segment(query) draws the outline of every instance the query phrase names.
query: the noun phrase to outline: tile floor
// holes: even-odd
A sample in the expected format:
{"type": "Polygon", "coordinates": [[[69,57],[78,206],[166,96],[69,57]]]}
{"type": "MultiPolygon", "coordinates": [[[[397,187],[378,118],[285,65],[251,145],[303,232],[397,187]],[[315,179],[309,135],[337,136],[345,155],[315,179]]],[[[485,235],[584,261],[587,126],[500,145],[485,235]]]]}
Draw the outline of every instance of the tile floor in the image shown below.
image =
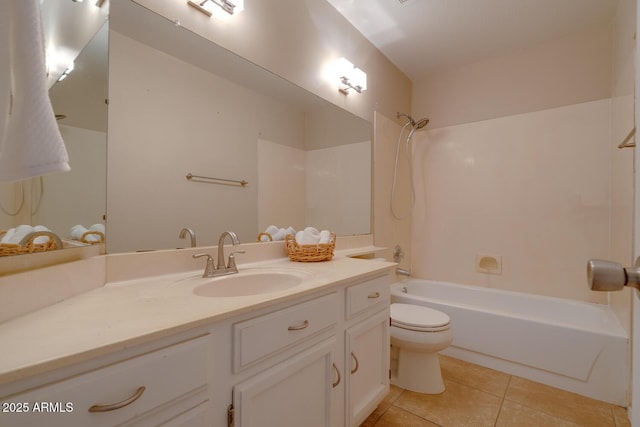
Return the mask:
{"type": "Polygon", "coordinates": [[[631,427],[625,408],[588,398],[497,371],[444,356],[440,356],[441,366],[446,389],[444,393],[436,395],[419,394],[393,386],[385,399],[360,427],[497,427],[631,427]]]}

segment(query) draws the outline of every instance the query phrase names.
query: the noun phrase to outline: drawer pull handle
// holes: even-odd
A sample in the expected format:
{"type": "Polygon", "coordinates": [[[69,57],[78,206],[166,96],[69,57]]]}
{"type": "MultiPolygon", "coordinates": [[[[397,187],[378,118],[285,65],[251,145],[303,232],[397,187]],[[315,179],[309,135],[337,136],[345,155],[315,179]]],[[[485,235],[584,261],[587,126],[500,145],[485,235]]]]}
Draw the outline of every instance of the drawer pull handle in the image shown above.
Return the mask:
{"type": "Polygon", "coordinates": [[[367,298],[372,299],[379,298],[381,296],[379,292],[376,292],[367,296],[369,297],[367,298]]]}
{"type": "Polygon", "coordinates": [[[289,326],[288,329],[290,331],[295,331],[304,329],[308,327],[309,326],[309,322],[310,321],[306,320],[300,325],[294,326],[289,326]]]}
{"type": "Polygon", "coordinates": [[[351,370],[351,374],[355,374],[358,371],[359,367],[359,362],[357,358],[354,354],[355,353],[351,352],[351,357],[354,359],[355,363],[355,367],[351,370]]]}
{"type": "Polygon", "coordinates": [[[337,375],[337,379],[336,382],[333,383],[332,386],[334,388],[340,384],[341,380],[341,376],[339,371],[334,362],[332,365],[335,370],[337,375]]]}
{"type": "Polygon", "coordinates": [[[116,410],[127,406],[131,404],[141,397],[144,392],[146,388],[145,386],[140,386],[136,391],[133,396],[120,402],[104,405],[95,405],[91,406],[88,410],[90,412],[106,412],[116,410]]]}

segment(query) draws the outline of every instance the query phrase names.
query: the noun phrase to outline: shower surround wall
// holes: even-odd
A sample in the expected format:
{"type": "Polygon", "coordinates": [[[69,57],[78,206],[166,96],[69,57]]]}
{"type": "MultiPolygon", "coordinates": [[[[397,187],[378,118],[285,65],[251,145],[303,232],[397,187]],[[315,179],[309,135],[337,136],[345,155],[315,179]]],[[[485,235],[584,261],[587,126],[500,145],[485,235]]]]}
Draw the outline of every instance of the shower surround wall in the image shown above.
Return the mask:
{"type": "Polygon", "coordinates": [[[415,151],[417,200],[413,229],[413,271],[417,277],[596,302],[606,302],[606,294],[590,292],[586,284],[585,267],[588,258],[607,258],[609,246],[609,119],[610,99],[431,130],[416,139],[415,151]],[[476,272],[477,254],[492,254],[502,258],[502,275],[476,272]]]}
{"type": "MultiPolygon", "coordinates": [[[[602,303],[610,302],[607,294],[590,292],[586,284],[586,261],[590,258],[613,258],[624,263],[631,245],[624,236],[631,236],[628,205],[631,199],[632,173],[630,159],[634,152],[614,149],[619,135],[629,131],[632,107],[628,100],[629,50],[624,47],[635,30],[620,24],[624,12],[612,24],[588,30],[508,55],[440,72],[414,82],[413,115],[431,117],[430,130],[415,135],[415,154],[418,201],[413,217],[413,272],[418,277],[602,303]],[[482,273],[476,270],[477,254],[497,255],[502,257],[502,275],[482,273]]],[[[612,296],[618,316],[625,323],[628,301],[624,296],[612,296]]]]}

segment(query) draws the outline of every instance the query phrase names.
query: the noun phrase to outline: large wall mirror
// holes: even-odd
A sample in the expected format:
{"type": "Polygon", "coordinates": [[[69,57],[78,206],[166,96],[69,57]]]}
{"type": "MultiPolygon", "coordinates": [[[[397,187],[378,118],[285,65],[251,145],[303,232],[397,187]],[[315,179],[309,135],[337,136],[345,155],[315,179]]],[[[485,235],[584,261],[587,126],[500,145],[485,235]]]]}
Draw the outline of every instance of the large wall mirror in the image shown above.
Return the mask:
{"type": "Polygon", "coordinates": [[[221,232],[228,229],[238,232],[241,242],[255,242],[258,234],[270,225],[300,229],[308,225],[333,230],[339,235],[367,234],[371,232],[371,124],[251,63],[172,22],[132,2],[112,2],[110,24],[107,228],[107,250],[112,253],[184,247],[190,243],[177,237],[184,226],[195,230],[198,245],[215,245],[221,232]],[[198,176],[248,182],[246,186],[206,179],[186,179],[188,173],[198,176]]]}
{"type": "MultiPolygon", "coordinates": [[[[73,172],[44,178],[44,196],[31,222],[46,225],[66,239],[72,225],[101,222],[106,211],[107,253],[169,249],[189,246],[189,241],[178,238],[182,227],[195,230],[198,246],[215,245],[222,230],[235,230],[243,243],[252,242],[269,225],[299,229],[308,225],[333,230],[340,236],[371,233],[371,182],[372,124],[294,85],[133,2],[124,0],[110,2],[109,19],[76,60],[76,85],[70,74],[65,88],[76,87],[71,96],[60,84],[50,91],[56,113],[67,117],[58,122],[69,152],[73,172]],[[98,68],[106,70],[108,56],[108,96],[83,86],[98,79],[98,68]],[[244,185],[202,178],[187,179],[187,174],[248,183],[244,185]],[[107,122],[105,98],[109,101],[107,122]],[[81,70],[91,71],[83,78],[81,70]]],[[[32,194],[39,194],[38,181],[32,184],[32,194]]]]}

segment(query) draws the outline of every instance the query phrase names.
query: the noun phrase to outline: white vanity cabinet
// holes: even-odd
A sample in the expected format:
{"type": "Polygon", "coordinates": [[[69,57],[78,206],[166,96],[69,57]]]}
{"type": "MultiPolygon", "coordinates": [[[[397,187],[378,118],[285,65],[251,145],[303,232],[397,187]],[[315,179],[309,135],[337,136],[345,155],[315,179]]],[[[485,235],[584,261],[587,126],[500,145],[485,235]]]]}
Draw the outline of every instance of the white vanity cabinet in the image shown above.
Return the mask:
{"type": "Polygon", "coordinates": [[[328,294],[318,296],[296,303],[292,303],[281,309],[257,315],[247,319],[239,319],[231,325],[233,340],[232,364],[233,368],[232,407],[233,425],[237,427],[287,427],[310,426],[331,427],[331,414],[332,378],[335,371],[333,365],[336,348],[336,326],[338,322],[342,300],[340,292],[333,291],[328,294]]]}
{"type": "Polygon", "coordinates": [[[209,340],[208,335],[179,343],[46,385],[27,392],[6,397],[1,399],[3,407],[0,413],[0,426],[34,426],[95,427],[123,425],[147,426],[204,426],[208,418],[207,372],[209,340]]]}
{"type": "Polygon", "coordinates": [[[389,391],[389,310],[391,277],[386,274],[375,278],[351,283],[338,288],[334,292],[247,319],[240,319],[232,325],[233,347],[232,363],[234,375],[232,394],[233,419],[235,427],[297,427],[301,426],[338,427],[359,425],[373,410],[389,391]]]}
{"type": "Polygon", "coordinates": [[[359,426],[376,407],[389,391],[389,329],[390,315],[389,311],[390,297],[390,280],[388,276],[384,276],[363,283],[348,287],[346,293],[345,364],[345,400],[346,426],[359,426]]]}

